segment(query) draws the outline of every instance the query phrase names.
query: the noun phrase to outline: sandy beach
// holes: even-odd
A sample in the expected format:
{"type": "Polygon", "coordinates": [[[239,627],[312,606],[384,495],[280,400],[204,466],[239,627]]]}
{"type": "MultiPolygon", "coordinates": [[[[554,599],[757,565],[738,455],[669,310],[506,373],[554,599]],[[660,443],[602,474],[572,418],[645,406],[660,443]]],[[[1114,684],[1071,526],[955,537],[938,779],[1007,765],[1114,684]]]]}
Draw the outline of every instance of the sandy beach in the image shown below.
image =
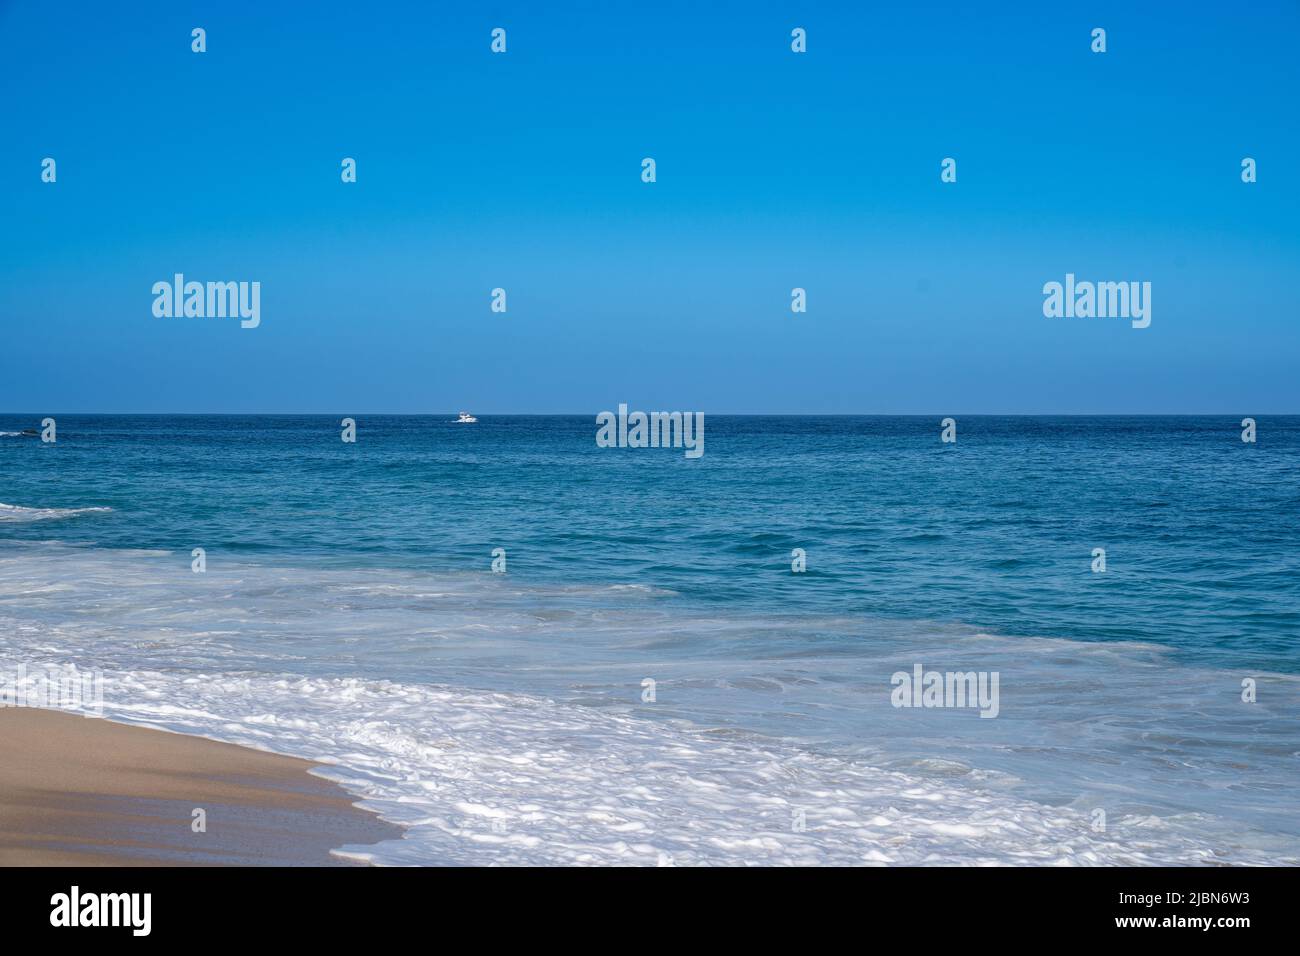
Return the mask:
{"type": "Polygon", "coordinates": [[[60,712],[27,708],[0,708],[0,865],[351,865],[351,860],[331,854],[331,849],[400,837],[401,829],[353,806],[348,794],[335,784],[309,773],[316,763],[193,737],[60,712]],[[205,812],[205,832],[195,832],[195,809],[205,812]]]}

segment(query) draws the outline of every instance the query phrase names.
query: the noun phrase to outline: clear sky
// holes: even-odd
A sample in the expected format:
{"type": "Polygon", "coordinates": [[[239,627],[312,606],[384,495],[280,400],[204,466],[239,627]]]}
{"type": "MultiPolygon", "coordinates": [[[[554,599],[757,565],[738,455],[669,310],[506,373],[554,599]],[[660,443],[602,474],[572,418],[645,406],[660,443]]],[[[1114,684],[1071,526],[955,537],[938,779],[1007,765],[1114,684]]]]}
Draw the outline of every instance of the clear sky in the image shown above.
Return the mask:
{"type": "Polygon", "coordinates": [[[622,3],[72,3],[0,0],[0,409],[29,412],[579,412],[630,407],[727,413],[1300,412],[1300,203],[1297,198],[1300,14],[1296,3],[622,3]],[[1085,280],[1152,282],[1152,326],[1137,331],[1126,320],[1044,318],[1042,285],[1070,272],[1085,280]],[[261,282],[261,327],[242,330],[235,320],[154,317],[151,286],[179,271],[189,279],[261,282]],[[791,288],[807,289],[808,313],[790,312],[791,288]],[[489,311],[492,288],[507,289],[508,313],[489,311]],[[207,29],[207,53],[191,53],[191,28],[207,29]],[[807,54],[790,51],[792,28],[807,29],[807,54]],[[1240,182],[1245,156],[1258,160],[1258,183],[1240,182]],[[507,53],[490,52],[492,28],[507,29],[507,53]],[[1107,29],[1107,53],[1090,52],[1092,28],[1107,29]],[[356,158],[358,182],[340,182],[342,158],[356,158]],[[958,182],[940,182],[942,158],[956,158],[958,182]],[[656,158],[658,182],[641,182],[642,158],[656,158]],[[57,160],[57,182],[41,182],[42,158],[57,160]]]}

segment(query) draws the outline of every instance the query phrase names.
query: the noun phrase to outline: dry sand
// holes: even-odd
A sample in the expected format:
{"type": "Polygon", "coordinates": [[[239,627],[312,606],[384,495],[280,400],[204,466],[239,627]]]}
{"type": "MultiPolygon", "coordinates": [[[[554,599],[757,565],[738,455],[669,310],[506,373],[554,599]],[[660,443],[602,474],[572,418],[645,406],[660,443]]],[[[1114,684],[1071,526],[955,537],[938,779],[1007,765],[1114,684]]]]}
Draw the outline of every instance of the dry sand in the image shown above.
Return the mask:
{"type": "Polygon", "coordinates": [[[338,785],[307,773],[318,764],[195,737],[130,726],[62,712],[24,708],[0,708],[0,865],[347,865],[349,861],[329,854],[332,848],[400,837],[401,829],[353,806],[349,797],[338,785]],[[194,809],[206,810],[206,833],[192,831],[194,809]]]}

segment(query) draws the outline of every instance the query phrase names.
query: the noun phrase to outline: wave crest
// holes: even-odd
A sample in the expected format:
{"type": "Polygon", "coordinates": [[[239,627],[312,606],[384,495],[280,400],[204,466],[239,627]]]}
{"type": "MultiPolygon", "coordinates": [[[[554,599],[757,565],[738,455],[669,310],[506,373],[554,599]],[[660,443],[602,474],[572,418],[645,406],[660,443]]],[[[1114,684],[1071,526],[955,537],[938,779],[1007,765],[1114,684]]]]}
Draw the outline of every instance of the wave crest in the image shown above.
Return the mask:
{"type": "Polygon", "coordinates": [[[88,513],[103,512],[111,512],[111,508],[104,506],[100,506],[76,508],[32,508],[0,503],[0,521],[23,522],[56,519],[75,516],[88,513]]]}

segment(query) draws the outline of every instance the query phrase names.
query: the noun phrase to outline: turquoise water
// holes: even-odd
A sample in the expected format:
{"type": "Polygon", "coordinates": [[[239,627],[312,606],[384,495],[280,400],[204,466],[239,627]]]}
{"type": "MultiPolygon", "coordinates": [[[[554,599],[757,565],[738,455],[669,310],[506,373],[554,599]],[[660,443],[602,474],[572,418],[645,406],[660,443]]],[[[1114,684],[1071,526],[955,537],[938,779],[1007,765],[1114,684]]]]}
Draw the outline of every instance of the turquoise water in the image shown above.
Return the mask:
{"type": "MultiPolygon", "coordinates": [[[[958,417],[957,444],[940,443],[940,417],[706,417],[705,456],[688,461],[680,449],[599,449],[593,417],[484,417],[474,426],[447,416],[359,417],[357,443],[341,442],[339,417],[58,416],[58,443],[10,434],[0,441],[0,603],[6,657],[104,667],[153,703],[118,700],[115,715],[242,741],[257,727],[259,745],[337,759],[353,786],[404,823],[384,761],[421,777],[426,713],[395,704],[413,693],[504,694],[575,721],[610,720],[645,738],[642,756],[682,751],[681,733],[727,744],[676,773],[753,769],[752,757],[840,762],[818,786],[873,769],[937,787],[954,809],[980,798],[1016,804],[1000,816],[1038,834],[1031,846],[967,821],[940,827],[927,851],[893,858],[886,839],[837,858],[845,840],[798,835],[828,861],[1030,860],[1255,862],[1296,856],[1300,840],[1293,799],[1300,742],[1300,482],[1300,416],[1258,416],[1258,443],[1242,443],[1239,417],[958,417]],[[925,667],[1000,672],[1002,700],[997,720],[966,711],[892,708],[891,673],[925,667]],[[339,709],[312,717],[323,726],[383,709],[404,747],[338,732],[307,741],[281,727],[335,694],[339,709]],[[269,683],[205,702],[211,722],[184,701],[197,679],[269,683]],[[345,710],[349,680],[380,696],[345,710]],[[1115,822],[1100,836],[1085,824],[1098,806],[1115,822]],[[208,572],[191,573],[191,549],[206,549],[208,572]],[[1040,809],[1065,815],[1035,829],[1026,822],[1040,809]],[[1240,701],[1244,678],[1257,680],[1259,701],[1240,701]],[[806,550],[807,573],[791,573],[793,548],[806,550]],[[506,549],[507,573],[491,573],[493,549],[506,549]],[[1093,548],[1106,549],[1106,573],[1092,572],[1093,548]],[[641,700],[644,678],[658,682],[653,704],[641,700]],[[250,713],[217,711],[256,698],[250,713]],[[365,743],[375,754],[344,761],[365,743]]],[[[538,811],[510,810],[508,834],[422,817],[394,860],[567,860],[562,835],[583,829],[582,852],[614,846],[587,817],[548,832],[545,776],[531,795],[495,789],[538,811]]],[[[799,859],[791,839],[726,850],[652,817],[644,845],[691,862],[799,859]]],[[[538,717],[485,722],[477,746],[526,749],[538,717]]],[[[0,415],[0,432],[36,428],[43,415],[0,415]]],[[[469,793],[457,805],[483,807],[492,801],[469,793]]]]}

